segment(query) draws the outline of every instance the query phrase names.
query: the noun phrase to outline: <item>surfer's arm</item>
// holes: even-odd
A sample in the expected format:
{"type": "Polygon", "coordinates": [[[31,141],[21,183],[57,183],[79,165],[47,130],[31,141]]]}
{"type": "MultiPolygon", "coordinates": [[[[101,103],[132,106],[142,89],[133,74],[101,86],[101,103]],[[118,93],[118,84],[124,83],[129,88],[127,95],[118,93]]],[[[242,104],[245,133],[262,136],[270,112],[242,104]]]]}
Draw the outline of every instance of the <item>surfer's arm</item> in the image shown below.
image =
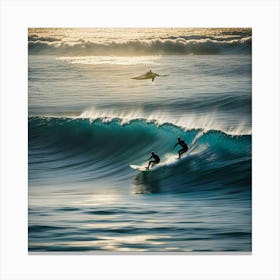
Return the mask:
{"type": "Polygon", "coordinates": [[[176,143],[174,147],[172,148],[174,149],[179,143],[176,143]]]}

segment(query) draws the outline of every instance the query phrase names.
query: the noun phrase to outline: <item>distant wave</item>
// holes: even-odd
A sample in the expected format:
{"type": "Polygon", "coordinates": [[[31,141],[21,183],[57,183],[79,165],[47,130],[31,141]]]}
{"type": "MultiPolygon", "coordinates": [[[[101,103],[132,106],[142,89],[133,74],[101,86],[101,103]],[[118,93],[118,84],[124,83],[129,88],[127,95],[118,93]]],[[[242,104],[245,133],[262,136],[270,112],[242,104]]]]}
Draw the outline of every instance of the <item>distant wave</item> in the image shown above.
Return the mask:
{"type": "MultiPolygon", "coordinates": [[[[95,180],[106,180],[111,177],[118,181],[126,179],[134,171],[129,168],[129,164],[144,164],[152,150],[160,154],[164,164],[162,168],[156,169],[153,173],[151,180],[159,180],[164,183],[167,191],[175,191],[182,192],[187,190],[179,188],[189,182],[198,189],[198,184],[204,187],[211,187],[211,184],[225,184],[236,187],[250,186],[251,154],[251,135],[243,135],[231,136],[220,131],[212,130],[205,132],[200,129],[184,130],[172,124],[164,124],[159,126],[155,123],[148,123],[144,120],[135,120],[128,123],[123,123],[118,119],[113,119],[106,121],[99,119],[94,120],[77,118],[29,117],[29,180],[41,180],[44,175],[48,182],[54,180],[57,185],[60,180],[71,180],[71,182],[91,182],[95,180]],[[184,138],[190,147],[187,158],[179,161],[169,161],[176,155],[176,151],[172,150],[178,136],[184,138]]],[[[146,178],[140,175],[135,178],[135,184],[141,186],[147,186],[146,178]]]]}
{"type": "Polygon", "coordinates": [[[81,39],[71,42],[63,41],[62,39],[51,37],[40,37],[36,35],[29,35],[28,42],[29,53],[32,54],[83,55],[166,55],[175,54],[179,55],[194,54],[209,54],[232,53],[251,53],[251,35],[242,36],[238,35],[225,37],[205,36],[182,36],[144,40],[130,40],[122,42],[113,41],[109,43],[92,42],[81,39]]]}

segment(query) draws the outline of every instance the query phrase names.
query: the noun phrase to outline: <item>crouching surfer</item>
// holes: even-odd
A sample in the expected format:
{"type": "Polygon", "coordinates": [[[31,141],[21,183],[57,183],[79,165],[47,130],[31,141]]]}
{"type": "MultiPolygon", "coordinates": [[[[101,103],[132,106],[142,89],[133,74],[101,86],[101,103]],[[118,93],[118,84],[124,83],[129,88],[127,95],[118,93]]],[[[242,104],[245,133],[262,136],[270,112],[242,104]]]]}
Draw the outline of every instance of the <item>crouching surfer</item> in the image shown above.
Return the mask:
{"type": "Polygon", "coordinates": [[[180,159],[183,153],[187,152],[188,150],[188,145],[184,142],[186,141],[182,140],[179,136],[177,139],[178,141],[175,145],[173,149],[178,145],[179,145],[183,148],[179,150],[178,153],[178,159],[180,159]]]}
{"type": "Polygon", "coordinates": [[[148,171],[149,169],[151,164],[152,166],[159,163],[160,161],[160,157],[156,154],[153,152],[152,151],[151,156],[148,160],[151,160],[149,162],[149,163],[147,167],[146,168],[148,171]],[[152,160],[149,159],[154,159],[152,160]]]}

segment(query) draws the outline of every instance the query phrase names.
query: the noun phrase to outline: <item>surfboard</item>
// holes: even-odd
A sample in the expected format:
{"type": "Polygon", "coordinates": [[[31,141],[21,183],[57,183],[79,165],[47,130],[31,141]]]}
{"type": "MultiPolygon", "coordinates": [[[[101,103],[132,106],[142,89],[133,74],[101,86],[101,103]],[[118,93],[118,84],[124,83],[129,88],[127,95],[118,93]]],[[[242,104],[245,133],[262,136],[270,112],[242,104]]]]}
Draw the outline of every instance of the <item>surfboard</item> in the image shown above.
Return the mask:
{"type": "Polygon", "coordinates": [[[151,74],[145,74],[137,77],[133,77],[132,79],[141,80],[148,79],[152,79],[156,77],[157,76],[153,73],[151,74]]]}
{"type": "Polygon", "coordinates": [[[148,73],[135,77],[131,78],[131,79],[140,80],[150,79],[154,80],[157,77],[165,77],[169,75],[160,75],[156,73],[151,72],[153,73],[148,73]]]}
{"type": "Polygon", "coordinates": [[[131,165],[130,166],[131,168],[139,171],[146,172],[150,170],[146,169],[146,166],[131,165]]]}

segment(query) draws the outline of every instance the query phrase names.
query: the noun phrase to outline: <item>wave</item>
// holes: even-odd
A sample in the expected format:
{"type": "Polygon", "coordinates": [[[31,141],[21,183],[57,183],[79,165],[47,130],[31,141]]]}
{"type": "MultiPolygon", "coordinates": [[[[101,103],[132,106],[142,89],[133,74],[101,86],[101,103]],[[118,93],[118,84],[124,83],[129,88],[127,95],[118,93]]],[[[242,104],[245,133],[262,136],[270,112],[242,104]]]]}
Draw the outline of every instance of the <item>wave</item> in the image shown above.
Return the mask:
{"type": "MultiPolygon", "coordinates": [[[[215,103],[211,100],[208,102],[206,97],[203,97],[204,103],[200,102],[199,100],[195,102],[187,101],[179,102],[169,101],[168,104],[163,104],[159,102],[155,102],[135,107],[135,103],[132,104],[127,102],[124,104],[114,104],[114,108],[112,108],[107,104],[98,108],[92,107],[85,110],[76,117],[89,119],[92,121],[98,119],[102,120],[104,122],[109,122],[115,119],[120,121],[122,125],[132,122],[130,121],[142,120],[148,123],[154,123],[159,126],[166,124],[170,124],[178,127],[184,130],[196,129],[200,129],[204,131],[217,130],[229,135],[251,135],[251,127],[240,121],[237,126],[231,126],[221,120],[217,121],[217,117],[214,112],[208,114],[206,109],[215,103]],[[166,112],[170,105],[174,106],[179,113],[182,108],[183,110],[179,117],[172,116],[166,112]],[[185,114],[185,108],[188,108],[189,113],[185,114]],[[203,114],[193,113],[198,112],[202,109],[203,114]]],[[[225,106],[229,112],[228,103],[233,107],[233,102],[227,99],[223,99],[220,106],[225,106]]],[[[242,104],[244,108],[244,102],[235,101],[239,107],[239,113],[242,114],[242,104]]],[[[215,104],[217,109],[218,100],[215,104]]],[[[250,104],[250,100],[246,103],[250,104]]]]}
{"type": "Polygon", "coordinates": [[[221,184],[231,187],[226,190],[232,192],[248,191],[251,184],[251,135],[230,135],[218,130],[211,130],[195,129],[185,130],[173,124],[166,123],[161,125],[140,119],[124,123],[119,119],[104,120],[100,119],[91,120],[87,118],[74,118],[38,117],[29,117],[29,179],[33,181],[47,179],[48,183],[53,179],[57,184],[61,181],[79,182],[108,181],[112,184],[129,180],[135,171],[129,168],[129,164],[145,164],[152,150],[160,155],[163,165],[147,175],[138,174],[134,177],[135,193],[145,192],[158,191],[157,185],[164,185],[164,191],[186,192],[196,187],[196,192],[202,188],[214,188],[221,184]],[[182,137],[189,144],[190,148],[185,158],[175,161],[173,159],[177,152],[172,149],[178,136],[182,137]]]}
{"type": "Polygon", "coordinates": [[[81,39],[69,42],[63,40],[63,39],[51,37],[40,37],[36,35],[30,35],[28,39],[28,48],[30,54],[54,54],[59,55],[63,54],[74,55],[152,55],[166,55],[175,54],[179,55],[194,54],[200,55],[203,54],[239,53],[250,54],[252,41],[251,36],[247,34],[242,36],[238,35],[224,36],[172,36],[166,38],[162,38],[141,40],[130,40],[122,42],[114,41],[108,43],[98,42],[94,42],[87,40],[81,39]]]}

